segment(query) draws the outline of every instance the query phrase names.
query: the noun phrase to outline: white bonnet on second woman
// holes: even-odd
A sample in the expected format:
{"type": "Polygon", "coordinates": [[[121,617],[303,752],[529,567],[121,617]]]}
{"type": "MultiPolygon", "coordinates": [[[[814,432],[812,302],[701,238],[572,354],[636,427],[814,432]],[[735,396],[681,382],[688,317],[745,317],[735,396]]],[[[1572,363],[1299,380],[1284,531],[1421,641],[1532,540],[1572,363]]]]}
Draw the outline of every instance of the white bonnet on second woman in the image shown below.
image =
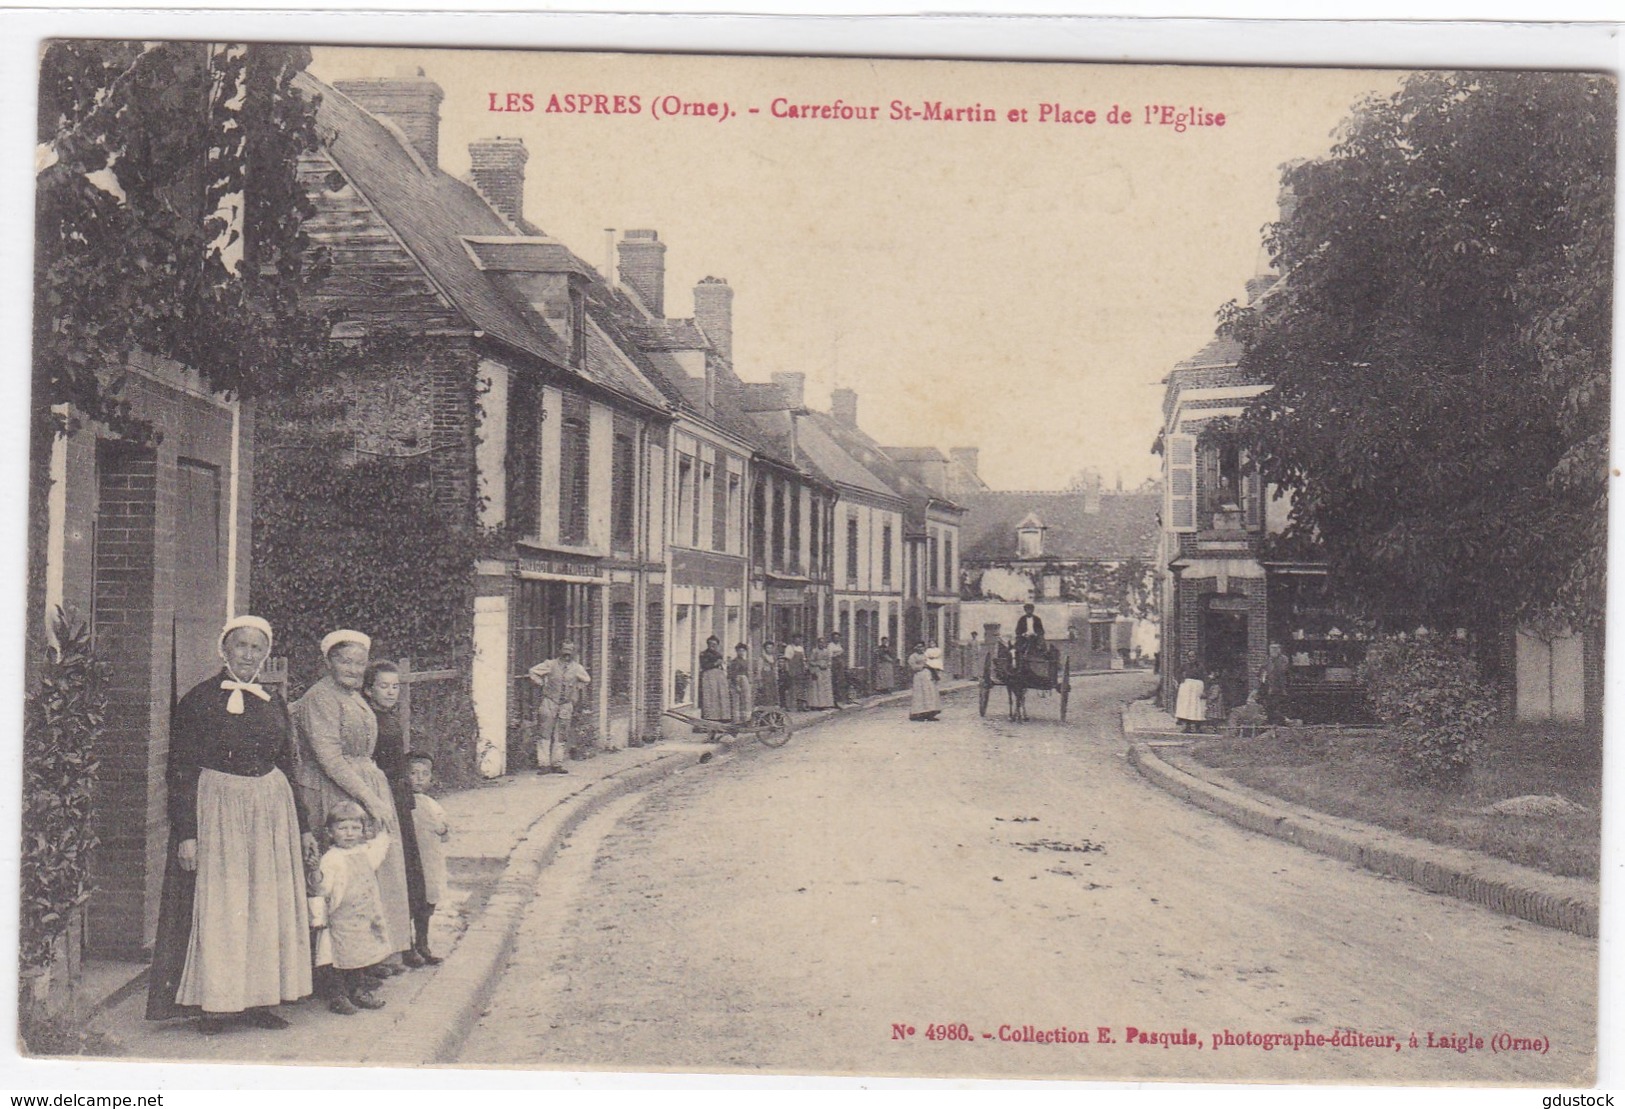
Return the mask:
{"type": "Polygon", "coordinates": [[[320,649],[322,656],[326,657],[334,648],[344,644],[353,643],[370,652],[371,646],[371,637],[362,632],[348,629],[340,629],[329,633],[321,640],[320,649]]]}

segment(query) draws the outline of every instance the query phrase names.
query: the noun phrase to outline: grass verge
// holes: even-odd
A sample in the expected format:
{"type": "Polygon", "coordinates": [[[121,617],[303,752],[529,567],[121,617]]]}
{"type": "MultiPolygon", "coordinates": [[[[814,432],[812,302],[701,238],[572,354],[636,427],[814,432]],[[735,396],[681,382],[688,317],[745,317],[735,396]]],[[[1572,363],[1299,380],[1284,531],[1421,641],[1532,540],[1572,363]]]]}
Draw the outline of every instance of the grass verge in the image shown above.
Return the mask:
{"type": "Polygon", "coordinates": [[[1449,789],[1416,782],[1382,729],[1284,728],[1250,740],[1217,735],[1196,741],[1189,757],[1250,788],[1331,815],[1355,819],[1440,844],[1475,850],[1560,876],[1597,879],[1600,867],[1601,735],[1562,725],[1535,726],[1520,724],[1493,728],[1464,782],[1449,789]],[[1585,807],[1583,814],[1508,816],[1483,811],[1497,802],[1526,795],[1558,796],[1585,807]]]}

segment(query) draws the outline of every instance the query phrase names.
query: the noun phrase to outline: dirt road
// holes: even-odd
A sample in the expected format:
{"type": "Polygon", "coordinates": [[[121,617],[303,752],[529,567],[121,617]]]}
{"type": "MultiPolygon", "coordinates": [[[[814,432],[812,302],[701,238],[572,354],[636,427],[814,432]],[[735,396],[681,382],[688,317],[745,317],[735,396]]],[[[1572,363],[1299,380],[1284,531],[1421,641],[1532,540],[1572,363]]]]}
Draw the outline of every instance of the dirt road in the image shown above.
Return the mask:
{"type": "Polygon", "coordinates": [[[682,774],[646,797],[626,798],[588,820],[546,874],[491,1009],[465,1043],[464,1064],[851,1074],[1548,1084],[1584,1081],[1594,1062],[1597,944],[1415,889],[1237,828],[1160,793],[1127,766],[1115,712],[1146,680],[1127,675],[1081,680],[1064,726],[1052,700],[1035,700],[1031,724],[977,718],[972,698],[953,698],[940,724],[910,724],[896,708],[852,716],[771,752],[752,745],[719,765],[682,774]]]}

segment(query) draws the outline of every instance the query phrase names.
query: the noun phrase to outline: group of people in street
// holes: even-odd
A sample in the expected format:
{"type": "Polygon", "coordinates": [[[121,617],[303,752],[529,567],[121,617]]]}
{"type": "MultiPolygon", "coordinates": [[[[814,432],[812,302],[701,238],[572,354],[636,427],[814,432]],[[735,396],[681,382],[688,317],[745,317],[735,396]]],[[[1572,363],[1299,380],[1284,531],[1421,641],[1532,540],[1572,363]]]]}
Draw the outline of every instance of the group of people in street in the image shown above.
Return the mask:
{"type": "Polygon", "coordinates": [[[1278,642],[1271,642],[1264,666],[1259,673],[1255,691],[1242,703],[1233,707],[1227,705],[1222,677],[1216,670],[1200,671],[1194,658],[1187,659],[1186,676],[1176,690],[1175,717],[1182,732],[1202,732],[1212,723],[1248,734],[1258,726],[1284,724],[1289,693],[1288,684],[1292,665],[1278,642]]]}
{"type": "Polygon", "coordinates": [[[199,1031],[210,1035],[235,1022],[272,1030],[289,1026],[278,1006],[317,994],[339,1015],[383,1007],[377,985],[407,969],[438,964],[429,941],[429,923],[446,884],[444,844],[450,833],[443,810],[430,795],[432,757],[406,749],[399,713],[400,674],[394,663],[370,660],[371,639],[361,631],[337,630],[322,639],[323,675],[292,706],[260,680],[275,637],[268,621],[245,614],[226,622],[218,642],[224,668],[183,696],[173,709],[167,775],[170,836],[147,1004],[149,1020],[197,1015],[199,1031]]]}
{"type": "MultiPolygon", "coordinates": [[[[197,1016],[199,1031],[212,1035],[233,1022],[270,1030],[289,1026],[278,1006],[317,994],[338,1015],[383,1007],[378,984],[406,970],[440,963],[430,948],[430,921],[446,887],[445,843],[450,834],[444,811],[430,795],[434,763],[428,754],[408,749],[400,716],[401,674],[394,662],[371,659],[371,637],[348,628],[331,632],[320,643],[324,672],[291,707],[276,684],[261,681],[275,638],[269,622],[244,614],[226,622],[217,641],[223,669],[182,696],[173,708],[167,774],[170,835],[147,1003],[149,1020],[197,1016]]],[[[705,718],[749,721],[757,705],[812,709],[837,707],[850,693],[841,636],[831,633],[806,650],[796,636],[781,648],[770,641],[755,659],[743,643],[726,659],[715,636],[700,658],[699,700],[705,718]]],[[[529,669],[538,690],[536,753],[539,773],[560,772],[559,748],[591,677],[567,641],[555,656],[529,669]]],[[[936,720],[941,711],[942,651],[920,641],[908,655],[911,721],[936,720]]],[[[894,683],[898,664],[887,640],[879,641],[875,683],[884,688],[894,683]]]]}
{"type": "MultiPolygon", "coordinates": [[[[711,636],[699,658],[697,696],[701,718],[747,724],[759,707],[808,712],[856,703],[857,688],[839,632],[815,638],[809,651],[800,635],[792,635],[782,644],[769,640],[755,656],[746,643],[735,644],[732,657],[725,657],[719,637],[711,636]]],[[[910,720],[936,719],[941,709],[937,690],[943,668],[942,650],[917,643],[907,659],[911,694],[910,720]]],[[[872,689],[877,693],[896,690],[900,663],[887,638],[881,638],[874,654],[872,689]]]]}

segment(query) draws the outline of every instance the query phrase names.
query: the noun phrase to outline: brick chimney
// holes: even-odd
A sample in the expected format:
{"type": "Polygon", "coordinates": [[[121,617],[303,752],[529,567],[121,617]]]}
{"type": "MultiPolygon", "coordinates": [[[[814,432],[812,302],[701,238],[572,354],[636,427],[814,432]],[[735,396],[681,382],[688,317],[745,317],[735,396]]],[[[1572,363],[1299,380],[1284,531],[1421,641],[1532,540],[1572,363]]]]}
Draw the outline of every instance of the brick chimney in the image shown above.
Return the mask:
{"type": "Polygon", "coordinates": [[[620,282],[629,287],[654,317],[664,318],[665,245],[659,241],[657,232],[652,229],[627,230],[618,245],[620,282]]]}
{"type": "Polygon", "coordinates": [[[694,319],[703,330],[717,352],[731,363],[732,359],[732,307],[733,291],[725,279],[707,276],[694,287],[694,319]]]}
{"type": "Polygon", "coordinates": [[[1098,474],[1091,474],[1083,486],[1084,504],[1084,513],[1091,515],[1099,514],[1101,507],[1101,479],[1098,474]]]}
{"type": "Polygon", "coordinates": [[[799,409],[804,407],[805,374],[796,372],[774,372],[771,377],[773,384],[778,386],[785,399],[786,406],[791,409],[799,409]]]}
{"type": "Polygon", "coordinates": [[[956,462],[973,478],[979,479],[979,447],[956,447],[949,449],[949,455],[956,462]]]}
{"type": "Polygon", "coordinates": [[[857,393],[849,388],[838,388],[831,391],[831,413],[836,420],[849,427],[857,427],[857,393]]]}
{"type": "Polygon", "coordinates": [[[469,148],[472,165],[471,176],[476,187],[489,202],[511,222],[517,225],[523,222],[524,167],[528,159],[528,152],[522,140],[515,138],[492,137],[471,142],[469,148]]]}
{"type": "Polygon", "coordinates": [[[438,145],[440,119],[438,110],[444,95],[442,88],[424,75],[423,70],[408,67],[393,77],[335,81],[334,87],[373,115],[387,119],[403,132],[424,162],[434,168],[439,168],[438,145]]]}

